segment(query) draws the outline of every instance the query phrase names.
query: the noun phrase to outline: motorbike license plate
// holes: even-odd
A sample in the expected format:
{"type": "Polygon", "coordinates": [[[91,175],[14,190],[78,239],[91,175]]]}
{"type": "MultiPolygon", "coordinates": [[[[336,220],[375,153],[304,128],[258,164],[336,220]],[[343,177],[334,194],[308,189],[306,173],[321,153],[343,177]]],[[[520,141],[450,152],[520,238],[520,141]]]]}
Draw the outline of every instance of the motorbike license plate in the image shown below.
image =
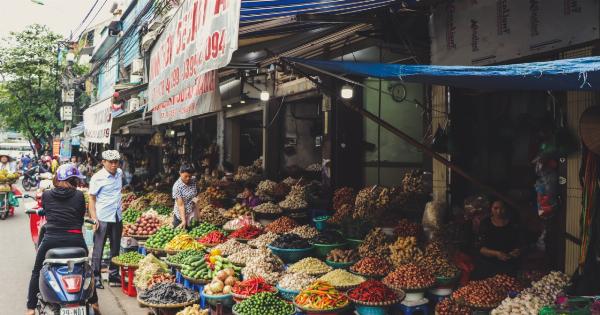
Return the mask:
{"type": "Polygon", "coordinates": [[[79,306],[77,307],[73,307],[61,308],[60,311],[60,315],[87,315],[85,306],[79,306]]]}

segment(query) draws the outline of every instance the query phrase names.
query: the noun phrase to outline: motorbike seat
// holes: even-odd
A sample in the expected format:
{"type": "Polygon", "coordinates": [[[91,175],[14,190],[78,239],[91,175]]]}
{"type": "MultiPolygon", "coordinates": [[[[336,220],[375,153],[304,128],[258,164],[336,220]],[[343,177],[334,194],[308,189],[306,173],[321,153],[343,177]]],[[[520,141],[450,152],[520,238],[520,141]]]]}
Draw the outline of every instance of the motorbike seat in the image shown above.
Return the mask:
{"type": "Polygon", "coordinates": [[[46,259],[61,259],[78,258],[87,257],[87,253],[83,248],[77,247],[66,247],[64,248],[56,248],[48,250],[45,256],[46,259]]]}

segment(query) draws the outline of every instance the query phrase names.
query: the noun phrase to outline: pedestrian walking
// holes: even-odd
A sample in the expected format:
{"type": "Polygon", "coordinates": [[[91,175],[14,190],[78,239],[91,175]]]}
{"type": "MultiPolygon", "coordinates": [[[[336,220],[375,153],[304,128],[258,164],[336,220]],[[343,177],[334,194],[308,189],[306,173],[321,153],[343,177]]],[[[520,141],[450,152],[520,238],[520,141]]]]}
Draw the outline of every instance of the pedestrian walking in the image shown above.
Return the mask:
{"type": "MultiPolygon", "coordinates": [[[[92,256],[92,265],[96,279],[96,288],[100,289],[104,288],[100,277],[101,263],[105,243],[107,238],[110,240],[110,259],[119,255],[121,237],[123,226],[122,221],[121,196],[123,172],[119,167],[121,157],[118,151],[114,150],[107,150],[102,153],[102,162],[103,168],[93,175],[90,181],[89,190],[89,208],[90,216],[98,222],[95,226],[93,255],[92,256]]],[[[115,283],[120,286],[120,280],[117,267],[111,262],[109,266],[109,284],[115,283]]]]}

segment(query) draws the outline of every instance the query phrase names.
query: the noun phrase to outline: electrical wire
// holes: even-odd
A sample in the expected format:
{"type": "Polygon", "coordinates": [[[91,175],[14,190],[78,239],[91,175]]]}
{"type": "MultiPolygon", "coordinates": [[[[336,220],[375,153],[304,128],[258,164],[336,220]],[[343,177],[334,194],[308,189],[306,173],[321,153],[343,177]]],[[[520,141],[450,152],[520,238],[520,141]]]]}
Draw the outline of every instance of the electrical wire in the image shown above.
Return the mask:
{"type": "Polygon", "coordinates": [[[100,7],[94,16],[87,24],[83,29],[80,35],[78,36],[82,36],[81,35],[84,31],[88,29],[91,24],[97,17],[104,7],[108,1],[109,0],[105,0],[100,7]]]}
{"type": "Polygon", "coordinates": [[[74,33],[78,32],[81,27],[85,22],[88,18],[96,6],[98,4],[99,0],[95,0],[94,4],[92,6],[88,12],[78,26],[72,31],[71,32],[71,37],[69,38],[69,42],[72,38],[74,33]]]}

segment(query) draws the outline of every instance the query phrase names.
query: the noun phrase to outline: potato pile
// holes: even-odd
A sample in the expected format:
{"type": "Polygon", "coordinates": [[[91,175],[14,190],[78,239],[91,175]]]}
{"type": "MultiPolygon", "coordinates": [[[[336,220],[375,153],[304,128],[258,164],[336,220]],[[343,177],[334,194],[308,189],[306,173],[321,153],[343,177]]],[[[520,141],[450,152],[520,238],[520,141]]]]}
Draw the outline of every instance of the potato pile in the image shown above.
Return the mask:
{"type": "Polygon", "coordinates": [[[205,207],[200,211],[198,220],[202,222],[205,222],[210,223],[217,226],[221,226],[225,224],[225,223],[229,220],[222,215],[222,213],[226,210],[217,208],[211,205],[205,207]]]}
{"type": "Polygon", "coordinates": [[[399,237],[393,244],[389,245],[389,247],[391,254],[390,259],[392,263],[396,266],[407,264],[412,262],[419,263],[423,258],[423,252],[417,246],[417,239],[413,236],[408,237],[399,237]]]}
{"type": "Polygon", "coordinates": [[[240,204],[236,204],[236,205],[224,212],[223,215],[226,218],[231,219],[235,219],[241,216],[250,215],[252,214],[252,209],[244,205],[240,204]]]}

